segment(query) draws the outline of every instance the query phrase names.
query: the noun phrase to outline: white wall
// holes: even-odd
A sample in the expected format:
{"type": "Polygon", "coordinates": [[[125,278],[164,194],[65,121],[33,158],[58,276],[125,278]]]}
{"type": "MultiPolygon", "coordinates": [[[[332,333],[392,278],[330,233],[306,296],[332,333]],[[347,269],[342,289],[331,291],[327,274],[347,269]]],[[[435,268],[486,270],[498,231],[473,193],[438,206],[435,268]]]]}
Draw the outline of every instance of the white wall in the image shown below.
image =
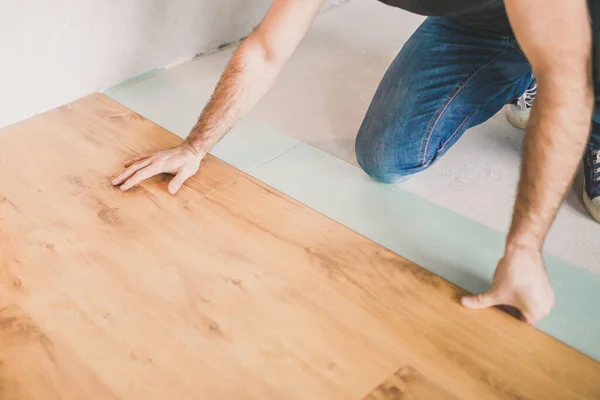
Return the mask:
{"type": "MultiPolygon", "coordinates": [[[[107,88],[133,76],[183,60],[243,37],[259,22],[270,4],[271,0],[0,0],[0,127],[16,122],[35,114],[63,104],[90,93],[107,88]]],[[[338,4],[341,0],[330,0],[338,4]]]]}

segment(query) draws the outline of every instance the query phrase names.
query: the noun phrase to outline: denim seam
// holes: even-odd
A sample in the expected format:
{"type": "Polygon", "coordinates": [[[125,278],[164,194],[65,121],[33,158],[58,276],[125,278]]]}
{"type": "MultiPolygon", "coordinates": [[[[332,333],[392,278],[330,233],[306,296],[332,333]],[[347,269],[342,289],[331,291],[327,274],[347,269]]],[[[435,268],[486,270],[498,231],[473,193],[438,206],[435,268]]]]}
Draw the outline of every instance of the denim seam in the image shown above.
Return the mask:
{"type": "Polygon", "coordinates": [[[478,110],[477,110],[464,118],[463,120],[458,126],[449,138],[447,139],[436,153],[439,155],[444,153],[448,145],[451,141],[454,136],[456,136],[463,126],[465,125],[474,117],[478,110]]]}
{"type": "Polygon", "coordinates": [[[431,137],[441,118],[449,106],[456,97],[462,90],[475,76],[486,68],[491,64],[504,55],[518,52],[521,50],[513,50],[515,49],[498,54],[489,61],[478,69],[473,72],[462,84],[456,86],[454,93],[452,94],[444,105],[440,112],[436,115],[435,120],[432,126],[428,131],[424,137],[422,141],[421,148],[421,161],[424,166],[426,162],[426,157],[431,137]]]}
{"type": "MultiPolygon", "coordinates": [[[[476,114],[481,108],[474,112],[464,118],[462,122],[458,126],[449,138],[447,139],[436,153],[436,156],[443,155],[447,149],[448,145],[451,141],[454,136],[459,133],[463,126],[470,122],[476,114]]],[[[512,81],[511,83],[505,86],[503,90],[509,89],[513,85],[512,81]]],[[[489,102],[488,100],[485,104],[484,109],[489,102]]]]}

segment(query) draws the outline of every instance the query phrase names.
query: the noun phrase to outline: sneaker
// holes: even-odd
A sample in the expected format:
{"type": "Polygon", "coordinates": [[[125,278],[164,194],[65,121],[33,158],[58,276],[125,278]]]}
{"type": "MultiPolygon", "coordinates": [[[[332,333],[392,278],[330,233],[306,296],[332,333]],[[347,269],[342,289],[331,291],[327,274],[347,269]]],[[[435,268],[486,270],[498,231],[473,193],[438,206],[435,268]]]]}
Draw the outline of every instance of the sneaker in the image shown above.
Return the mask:
{"type": "Polygon", "coordinates": [[[526,129],[530,114],[530,111],[533,105],[537,89],[537,83],[534,81],[530,87],[523,93],[523,95],[516,100],[512,101],[505,106],[505,115],[510,124],[517,128],[526,129]]]}
{"type": "Polygon", "coordinates": [[[583,202],[590,215],[598,222],[600,223],[600,150],[587,149],[583,159],[584,177],[583,202]]]}

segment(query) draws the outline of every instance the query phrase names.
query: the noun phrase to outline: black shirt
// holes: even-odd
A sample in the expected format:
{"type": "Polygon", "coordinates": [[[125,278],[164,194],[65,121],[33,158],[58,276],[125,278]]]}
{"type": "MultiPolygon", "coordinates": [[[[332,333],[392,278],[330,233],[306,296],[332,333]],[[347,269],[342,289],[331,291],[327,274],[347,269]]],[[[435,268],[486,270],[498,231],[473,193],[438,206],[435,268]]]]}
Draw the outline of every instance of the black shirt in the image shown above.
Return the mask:
{"type": "Polygon", "coordinates": [[[512,33],[506,12],[503,0],[378,0],[391,6],[398,7],[411,12],[428,16],[440,16],[449,17],[461,23],[466,26],[477,30],[504,35],[511,35],[512,33]]]}

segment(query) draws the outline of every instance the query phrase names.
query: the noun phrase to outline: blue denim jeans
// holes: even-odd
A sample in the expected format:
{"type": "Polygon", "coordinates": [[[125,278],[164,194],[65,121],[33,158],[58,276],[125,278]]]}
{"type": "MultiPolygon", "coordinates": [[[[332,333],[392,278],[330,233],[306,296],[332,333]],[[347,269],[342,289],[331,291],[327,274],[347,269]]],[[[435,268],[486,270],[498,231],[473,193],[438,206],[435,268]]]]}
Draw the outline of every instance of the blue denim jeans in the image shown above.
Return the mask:
{"type": "MultiPolygon", "coordinates": [[[[385,74],[377,90],[359,131],[356,143],[357,160],[366,173],[378,181],[389,183],[401,182],[409,176],[425,169],[445,154],[460,138],[466,130],[484,122],[494,115],[507,103],[523,94],[533,81],[532,69],[514,37],[492,36],[476,32],[448,18],[431,17],[426,20],[406,43],[385,74]]],[[[600,149],[600,107],[596,105],[590,146],[600,149]]]]}

